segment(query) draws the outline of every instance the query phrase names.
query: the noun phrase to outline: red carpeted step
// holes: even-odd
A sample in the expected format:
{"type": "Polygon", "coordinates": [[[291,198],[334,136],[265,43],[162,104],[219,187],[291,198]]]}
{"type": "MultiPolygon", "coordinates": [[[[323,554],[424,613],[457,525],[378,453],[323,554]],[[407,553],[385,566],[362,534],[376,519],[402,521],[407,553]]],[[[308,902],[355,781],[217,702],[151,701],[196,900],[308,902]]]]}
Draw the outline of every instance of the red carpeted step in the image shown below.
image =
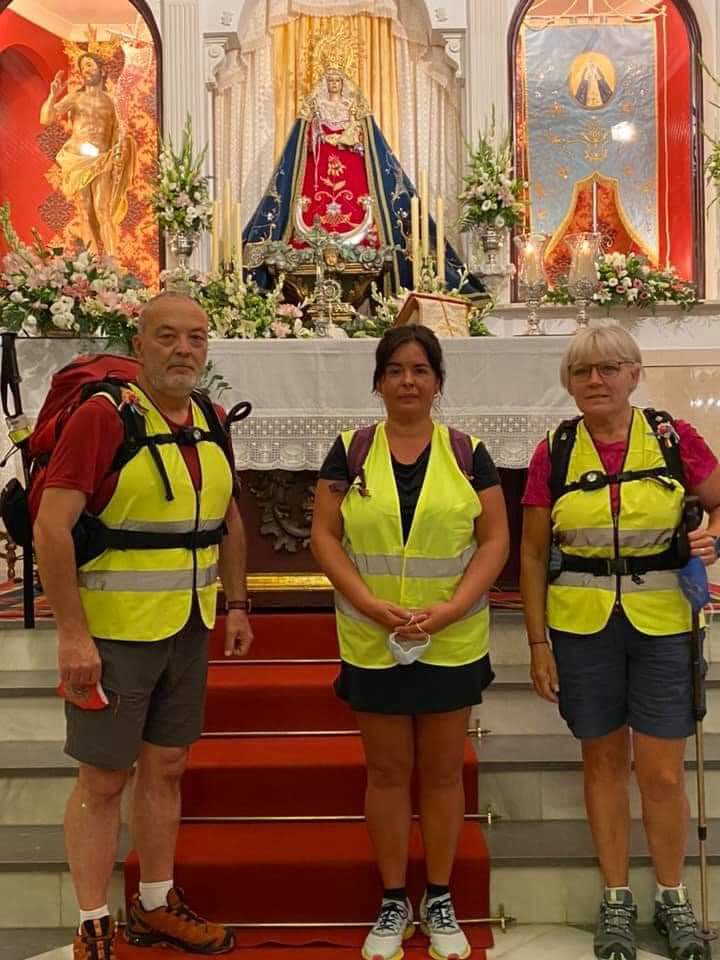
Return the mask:
{"type": "MultiPolygon", "coordinates": [[[[193,909],[217,921],[227,923],[311,923],[321,927],[326,924],[369,923],[374,920],[382,889],[365,823],[318,823],[226,824],[181,824],[176,857],[175,880],[184,890],[193,909]]],[[[475,919],[489,916],[489,872],[488,851],[481,828],[472,822],[463,824],[453,875],[453,892],[458,919],[475,919]]],[[[412,829],[407,887],[414,902],[418,903],[425,880],[422,843],[418,827],[412,829]]],[[[256,930],[256,945],[267,941],[290,943],[308,942],[308,932],[289,930],[256,930]]],[[[333,942],[348,946],[361,943],[364,935],[362,927],[330,929],[333,942]]],[[[126,864],[126,892],[129,896],[138,888],[138,863],[133,853],[126,864]]],[[[468,926],[468,936],[483,937],[476,945],[490,946],[489,933],[484,927],[468,926]]]]}
{"type": "MultiPolygon", "coordinates": [[[[366,778],[364,756],[360,738],[356,736],[322,737],[278,737],[263,738],[202,739],[192,747],[188,767],[183,780],[183,813],[184,817],[315,816],[342,816],[362,813],[366,778]]],[[[477,758],[473,747],[468,739],[465,750],[464,780],[467,811],[477,811],[477,758]]]]}
{"type": "Polygon", "coordinates": [[[290,666],[286,665],[258,666],[247,664],[211,666],[209,670],[204,730],[208,732],[297,731],[312,731],[357,730],[357,724],[349,707],[335,696],[332,686],[338,671],[337,665],[290,666]]]}
{"type": "MultiPolygon", "coordinates": [[[[302,947],[280,947],[276,946],[254,947],[237,947],[234,951],[224,955],[229,960],[359,960],[358,947],[328,947],[313,945],[302,947]]],[[[116,952],[118,960],[158,960],[159,955],[157,949],[143,949],[130,946],[121,939],[118,944],[116,952]]],[[[417,933],[414,938],[404,944],[404,954],[410,960],[428,959],[427,939],[417,933]]],[[[474,948],[472,954],[473,960],[486,960],[485,951],[474,948]]]]}
{"type": "MultiPolygon", "coordinates": [[[[260,613],[250,617],[254,635],[254,641],[249,655],[249,659],[334,659],[339,656],[334,613],[294,613],[290,614],[260,613]]],[[[219,615],[211,638],[210,659],[224,659],[224,641],[225,617],[219,615]]]]}

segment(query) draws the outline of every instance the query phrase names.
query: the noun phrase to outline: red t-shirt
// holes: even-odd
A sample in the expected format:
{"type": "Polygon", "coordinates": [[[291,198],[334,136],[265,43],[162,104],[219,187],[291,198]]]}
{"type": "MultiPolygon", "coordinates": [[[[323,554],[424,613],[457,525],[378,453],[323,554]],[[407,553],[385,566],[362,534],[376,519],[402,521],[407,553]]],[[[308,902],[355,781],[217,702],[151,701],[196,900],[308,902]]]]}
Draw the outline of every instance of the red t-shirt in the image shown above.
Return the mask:
{"type": "MultiPolygon", "coordinates": [[[[691,424],[677,419],[675,426],[679,439],[679,446],[687,487],[692,492],[708,477],[718,465],[718,461],[704,439],[691,424]]],[[[547,440],[543,439],[537,446],[530,461],[525,492],[522,501],[523,506],[551,508],[552,502],[550,486],[551,466],[547,440]]],[[[625,440],[609,443],[595,440],[595,445],[606,472],[610,474],[619,472],[623,465],[627,444],[625,440]]],[[[617,485],[612,486],[613,507],[617,507],[617,485]]]]}
{"type": "MultiPolygon", "coordinates": [[[[98,515],[109,502],[115,490],[119,473],[110,469],[115,456],[125,437],[122,421],[115,407],[105,398],[96,395],[80,406],[64,427],[48,465],[44,487],[80,490],[88,497],[86,508],[92,514],[98,515]]],[[[201,484],[201,474],[199,458],[195,447],[183,445],[179,448],[186,463],[194,488],[199,491],[201,484]]],[[[184,426],[192,426],[192,416],[190,412],[184,425],[177,424],[165,418],[171,431],[177,432],[184,426]]],[[[224,408],[214,405],[222,423],[225,416],[224,408]]],[[[40,504],[31,504],[34,516],[40,504]]]]}

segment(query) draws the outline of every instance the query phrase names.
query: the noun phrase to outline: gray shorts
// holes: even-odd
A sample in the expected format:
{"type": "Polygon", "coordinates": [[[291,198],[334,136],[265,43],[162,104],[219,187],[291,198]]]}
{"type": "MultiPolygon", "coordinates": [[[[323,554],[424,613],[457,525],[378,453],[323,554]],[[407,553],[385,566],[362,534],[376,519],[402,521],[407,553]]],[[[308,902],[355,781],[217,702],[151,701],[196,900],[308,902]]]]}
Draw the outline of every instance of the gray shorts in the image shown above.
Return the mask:
{"type": "Polygon", "coordinates": [[[689,737],[694,731],[690,637],[688,633],[658,636],[646,635],[636,630],[623,612],[614,612],[603,630],[587,636],[550,629],[550,635],[558,669],[560,691],[559,700],[560,713],[578,739],[591,739],[605,736],[626,725],[641,733],[659,738],[678,739],[689,737]]]}
{"type": "Polygon", "coordinates": [[[137,759],[142,742],[168,747],[185,747],[197,740],[202,731],[208,664],[208,632],[195,605],[186,626],[174,636],[155,642],[96,640],[102,664],[101,682],[111,704],[102,711],[83,710],[67,702],[65,706],[67,726],[65,752],[82,763],[110,770],[129,769],[137,759]]]}

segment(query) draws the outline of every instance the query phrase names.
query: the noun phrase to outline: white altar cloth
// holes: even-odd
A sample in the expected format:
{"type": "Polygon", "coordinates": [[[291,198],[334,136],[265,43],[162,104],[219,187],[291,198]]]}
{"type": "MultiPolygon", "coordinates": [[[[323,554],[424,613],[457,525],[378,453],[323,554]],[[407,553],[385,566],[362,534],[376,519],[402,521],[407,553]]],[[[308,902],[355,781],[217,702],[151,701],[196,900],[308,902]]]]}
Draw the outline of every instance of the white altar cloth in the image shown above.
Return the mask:
{"type": "MultiPolygon", "coordinates": [[[[253,404],[252,416],[235,428],[233,438],[238,470],[317,470],[338,433],[382,418],[382,403],[371,393],[376,339],[345,340],[232,340],[210,341],[212,372],[220,375],[231,387],[217,398],[226,408],[243,399],[253,404]]],[[[445,390],[437,408],[437,418],[483,439],[498,466],[523,468],[543,433],[576,410],[558,381],[559,359],[567,343],[567,337],[517,338],[475,338],[442,341],[447,370],[445,390]]],[[[51,375],[78,353],[104,349],[104,342],[51,338],[17,340],[24,407],[29,416],[36,416],[48,388],[51,375]]]]}

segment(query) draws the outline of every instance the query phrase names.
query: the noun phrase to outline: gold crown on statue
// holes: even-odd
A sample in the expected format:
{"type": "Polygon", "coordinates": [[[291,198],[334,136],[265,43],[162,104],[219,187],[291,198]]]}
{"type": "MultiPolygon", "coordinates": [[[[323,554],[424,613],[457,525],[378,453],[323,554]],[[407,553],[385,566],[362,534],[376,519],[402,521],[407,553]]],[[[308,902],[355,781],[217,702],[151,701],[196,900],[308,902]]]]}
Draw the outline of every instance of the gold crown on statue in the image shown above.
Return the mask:
{"type": "Polygon", "coordinates": [[[304,73],[311,90],[328,71],[337,70],[352,80],[356,75],[360,58],[360,41],[358,36],[353,34],[348,18],[337,17],[329,28],[325,26],[316,26],[309,38],[305,51],[306,68],[304,73]]]}

